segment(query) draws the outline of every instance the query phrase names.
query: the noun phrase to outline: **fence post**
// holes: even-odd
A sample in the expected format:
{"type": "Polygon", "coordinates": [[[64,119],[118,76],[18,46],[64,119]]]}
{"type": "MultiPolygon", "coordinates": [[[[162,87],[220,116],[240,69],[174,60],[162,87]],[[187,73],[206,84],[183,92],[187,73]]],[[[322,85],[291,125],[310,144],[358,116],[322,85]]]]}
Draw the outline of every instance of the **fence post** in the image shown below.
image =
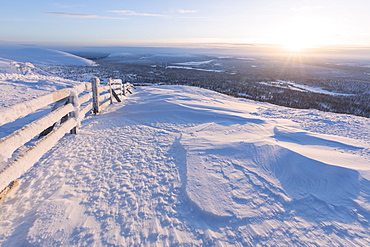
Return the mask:
{"type": "Polygon", "coordinates": [[[108,82],[109,86],[110,98],[110,104],[113,104],[113,98],[112,85],[112,81],[109,77],[108,82]]]}
{"type": "Polygon", "coordinates": [[[94,77],[93,79],[92,77],[92,85],[93,103],[93,113],[96,114],[100,112],[99,92],[99,90],[100,80],[98,78],[94,77]]]}
{"type": "Polygon", "coordinates": [[[122,86],[123,97],[124,96],[126,96],[126,84],[125,82],[122,86]]]}
{"type": "Polygon", "coordinates": [[[74,128],[70,130],[70,134],[77,134],[77,127],[79,127],[81,119],[80,118],[80,105],[79,101],[78,94],[77,90],[74,88],[72,88],[70,94],[68,101],[74,106],[74,111],[70,113],[69,112],[69,117],[74,117],[76,120],[77,124],[74,128]]]}
{"type": "Polygon", "coordinates": [[[124,95],[124,91],[123,93],[124,89],[123,82],[121,78],[120,83],[120,93],[121,99],[124,95]]]}

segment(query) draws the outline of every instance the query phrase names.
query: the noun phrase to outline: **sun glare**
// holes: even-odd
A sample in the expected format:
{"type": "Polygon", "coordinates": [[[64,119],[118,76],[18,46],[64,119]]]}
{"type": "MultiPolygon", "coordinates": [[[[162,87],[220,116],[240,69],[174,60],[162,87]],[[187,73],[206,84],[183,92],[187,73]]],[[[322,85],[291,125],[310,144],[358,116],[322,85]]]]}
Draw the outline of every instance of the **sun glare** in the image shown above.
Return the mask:
{"type": "Polygon", "coordinates": [[[306,47],[305,46],[298,43],[292,43],[290,44],[286,44],[282,47],[285,49],[289,51],[295,52],[299,52],[303,51],[306,47]]]}
{"type": "Polygon", "coordinates": [[[276,28],[274,36],[275,43],[281,45],[286,51],[295,52],[302,52],[308,49],[317,47],[323,45],[327,45],[332,43],[332,39],[330,33],[334,30],[322,18],[318,19],[305,17],[299,17],[294,19],[287,22],[282,23],[276,28]]]}
{"type": "Polygon", "coordinates": [[[309,40],[307,37],[305,40],[301,39],[293,38],[295,37],[289,37],[291,38],[287,40],[281,44],[284,49],[288,51],[295,52],[303,52],[311,48],[317,47],[318,44],[313,40],[309,40]]]}

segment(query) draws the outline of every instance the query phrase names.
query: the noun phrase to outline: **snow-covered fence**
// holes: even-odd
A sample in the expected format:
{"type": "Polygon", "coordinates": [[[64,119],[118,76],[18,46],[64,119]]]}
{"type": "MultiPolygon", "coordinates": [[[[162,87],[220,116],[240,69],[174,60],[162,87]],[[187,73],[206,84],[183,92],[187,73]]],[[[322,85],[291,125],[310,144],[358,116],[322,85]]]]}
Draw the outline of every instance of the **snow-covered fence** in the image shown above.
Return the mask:
{"type": "Polygon", "coordinates": [[[100,84],[100,80],[97,78],[93,78],[92,81],[93,113],[98,113],[107,106],[112,103],[114,98],[117,102],[121,102],[120,96],[125,96],[129,93],[132,94],[132,89],[134,89],[133,85],[129,83],[122,83],[122,79],[108,79],[107,83],[104,87],[100,84]]]}
{"type": "Polygon", "coordinates": [[[108,80],[108,85],[104,86],[100,86],[100,82],[98,78],[93,78],[91,83],[83,83],[72,88],[66,88],[28,101],[5,107],[0,107],[0,126],[13,122],[50,105],[54,104],[52,111],[48,114],[26,125],[0,140],[0,202],[5,191],[9,191],[9,187],[14,185],[13,181],[17,179],[35,163],[68,132],[75,134],[80,122],[88,112],[92,110],[95,114],[99,113],[103,108],[112,103],[114,98],[120,102],[119,95],[125,95],[127,87],[131,90],[132,84],[122,84],[122,80],[108,80]],[[44,137],[34,142],[34,144],[24,152],[22,152],[24,145],[34,139],[39,135],[44,137]],[[118,95],[115,91],[119,91],[118,95]]]}

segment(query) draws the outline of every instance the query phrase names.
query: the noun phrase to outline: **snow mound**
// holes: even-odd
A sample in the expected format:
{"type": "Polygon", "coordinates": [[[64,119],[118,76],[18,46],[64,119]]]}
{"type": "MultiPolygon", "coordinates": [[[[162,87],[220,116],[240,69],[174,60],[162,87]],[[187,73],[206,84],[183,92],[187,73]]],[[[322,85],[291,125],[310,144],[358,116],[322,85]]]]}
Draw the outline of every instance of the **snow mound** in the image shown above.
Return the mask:
{"type": "Polygon", "coordinates": [[[88,66],[92,66],[96,64],[93,61],[80,57],[64,52],[50,49],[34,48],[25,48],[27,49],[7,50],[0,50],[0,57],[16,61],[23,62],[27,62],[35,64],[52,65],[67,65],[88,66]]]}
{"type": "MultiPolygon", "coordinates": [[[[190,199],[206,214],[224,217],[248,218],[253,217],[271,216],[287,211],[287,206],[301,200],[314,199],[310,206],[319,211],[323,204],[338,207],[346,205],[352,205],[360,195],[370,198],[370,190],[363,190],[365,184],[370,181],[369,145],[357,140],[344,137],[326,135],[302,131],[300,127],[291,122],[263,119],[249,115],[247,111],[242,114],[235,114],[235,108],[224,109],[204,104],[200,101],[196,104],[182,103],[182,107],[186,106],[188,119],[196,119],[196,126],[183,133],[180,142],[186,151],[187,175],[187,183],[186,190],[190,199]]],[[[184,116],[184,110],[175,110],[184,116]]],[[[170,107],[165,107],[173,114],[170,107]]]]}
{"type": "Polygon", "coordinates": [[[13,60],[5,59],[0,57],[0,73],[7,73],[11,74],[11,73],[27,75],[25,74],[33,74],[35,67],[32,63],[26,62],[25,63],[12,61],[13,60]]]}

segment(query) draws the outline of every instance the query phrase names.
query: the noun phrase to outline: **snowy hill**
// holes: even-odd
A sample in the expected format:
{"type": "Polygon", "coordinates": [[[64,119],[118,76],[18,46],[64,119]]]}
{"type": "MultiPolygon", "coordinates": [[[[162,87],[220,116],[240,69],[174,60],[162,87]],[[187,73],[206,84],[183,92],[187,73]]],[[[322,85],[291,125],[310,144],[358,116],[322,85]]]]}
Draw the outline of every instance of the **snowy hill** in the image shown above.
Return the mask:
{"type": "Polygon", "coordinates": [[[258,245],[277,246],[368,246],[370,242],[370,129],[370,120],[366,118],[322,112],[315,110],[298,110],[226,96],[208,90],[184,86],[139,87],[136,93],[113,105],[100,115],[87,118],[83,123],[78,135],[67,136],[22,177],[19,188],[12,192],[0,206],[0,244],[7,246],[38,245],[45,246],[117,245],[126,246],[142,245],[155,246],[254,246],[258,245]]]}
{"type": "Polygon", "coordinates": [[[88,66],[96,65],[93,61],[80,57],[64,52],[50,49],[36,48],[27,48],[25,49],[18,49],[16,50],[12,49],[4,50],[6,49],[0,50],[0,57],[3,58],[20,62],[27,62],[35,64],[52,65],[67,65],[88,66]]]}
{"type": "Polygon", "coordinates": [[[41,71],[29,63],[13,62],[6,61],[3,63],[1,62],[5,60],[0,59],[0,107],[10,105],[30,99],[44,94],[71,86],[79,84],[80,82],[49,75],[43,75],[38,73],[43,71],[41,71]]]}
{"type": "MultiPolygon", "coordinates": [[[[0,50],[0,107],[17,103],[54,91],[81,83],[82,82],[65,79],[51,74],[40,68],[39,64],[84,65],[94,65],[95,63],[89,60],[82,58],[63,52],[44,49],[25,49],[21,50],[0,50]]],[[[87,80],[90,80],[89,76],[87,76],[87,80]]]]}

